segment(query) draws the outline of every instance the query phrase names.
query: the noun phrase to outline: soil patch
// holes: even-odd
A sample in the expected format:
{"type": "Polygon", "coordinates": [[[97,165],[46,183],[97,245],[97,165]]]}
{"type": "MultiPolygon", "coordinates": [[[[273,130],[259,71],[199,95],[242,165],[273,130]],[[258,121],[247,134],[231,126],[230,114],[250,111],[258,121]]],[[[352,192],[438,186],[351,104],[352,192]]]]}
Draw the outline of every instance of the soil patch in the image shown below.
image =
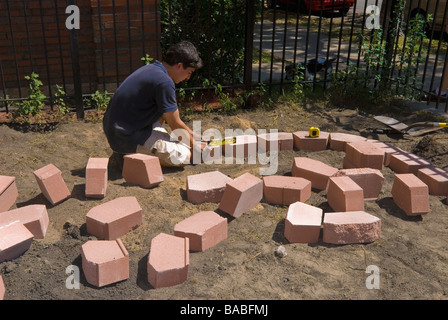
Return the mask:
{"type": "MultiPolygon", "coordinates": [[[[446,299],[448,284],[448,207],[445,196],[430,196],[430,212],[425,216],[409,217],[395,205],[390,192],[395,173],[386,167],[382,170],[385,180],[379,200],[365,202],[365,211],[382,219],[382,237],[373,243],[352,245],[332,245],[324,243],[321,236],[317,244],[290,244],[283,235],[287,207],[269,204],[263,201],[255,208],[234,219],[228,216],[228,239],[203,252],[191,253],[188,280],[175,287],[155,289],[147,282],[146,264],[152,238],[162,232],[172,234],[176,223],[200,211],[217,210],[219,204],[207,203],[196,205],[186,200],[186,179],[188,175],[217,170],[234,179],[247,171],[259,177],[262,165],[245,163],[189,165],[182,169],[164,169],[164,180],[157,188],[145,189],[127,184],[111,160],[108,187],[105,199],[95,200],[85,198],[85,168],[89,157],[111,157],[111,151],[102,130],[101,122],[73,120],[55,125],[49,130],[21,130],[5,124],[0,124],[0,175],[15,176],[19,194],[15,208],[33,204],[46,204],[51,223],[44,240],[33,240],[32,247],[17,259],[0,263],[0,272],[7,288],[5,300],[62,300],[66,299],[129,300],[160,299],[173,300],[219,299],[263,299],[280,300],[315,299],[446,299]],[[82,273],[80,249],[82,244],[94,237],[86,232],[85,217],[90,208],[122,196],[135,196],[143,209],[143,224],[121,238],[130,254],[130,278],[98,289],[87,283],[82,273]],[[41,194],[32,172],[50,163],[59,168],[71,192],[71,198],[53,207],[41,194]],[[380,272],[380,288],[376,290],[366,288],[366,267],[376,265],[380,272]],[[73,264],[81,270],[80,289],[68,289],[66,268],[73,264]],[[280,245],[285,247],[286,255],[275,254],[280,245]]],[[[286,104],[267,110],[246,110],[232,116],[212,112],[192,115],[191,120],[200,120],[202,131],[213,128],[223,132],[227,128],[279,130],[284,132],[307,131],[310,126],[319,127],[321,131],[350,133],[391,143],[404,150],[417,153],[441,168],[448,169],[447,145],[448,135],[444,130],[421,137],[376,135],[370,129],[382,126],[369,114],[354,110],[286,104]]],[[[294,156],[304,156],[314,158],[337,168],[342,168],[344,153],[330,150],[311,152],[295,150],[280,152],[277,175],[290,175],[294,156]]],[[[331,211],[326,199],[326,192],[314,190],[308,204],[320,207],[326,212],[331,211]]],[[[398,119],[409,123],[408,118],[398,119]]]]}

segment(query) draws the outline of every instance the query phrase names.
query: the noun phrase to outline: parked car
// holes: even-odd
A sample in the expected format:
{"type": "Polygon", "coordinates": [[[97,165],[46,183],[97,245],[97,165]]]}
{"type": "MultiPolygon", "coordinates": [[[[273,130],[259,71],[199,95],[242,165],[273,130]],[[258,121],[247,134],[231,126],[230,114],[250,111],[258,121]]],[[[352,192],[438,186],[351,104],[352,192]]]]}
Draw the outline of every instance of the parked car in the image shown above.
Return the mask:
{"type": "Polygon", "coordinates": [[[333,11],[337,11],[346,14],[354,4],[354,0],[268,0],[268,7],[272,8],[278,5],[284,8],[297,8],[303,13],[309,13],[310,11],[313,13],[318,13],[322,12],[325,13],[333,11]]]}
{"type": "Polygon", "coordinates": [[[427,17],[428,13],[432,16],[432,20],[427,25],[427,31],[431,31],[431,30],[436,32],[445,31],[445,27],[448,22],[448,11],[444,21],[444,15],[447,4],[447,0],[407,0],[405,5],[404,14],[404,21],[410,20],[416,17],[417,14],[421,14],[423,17],[427,17]]]}

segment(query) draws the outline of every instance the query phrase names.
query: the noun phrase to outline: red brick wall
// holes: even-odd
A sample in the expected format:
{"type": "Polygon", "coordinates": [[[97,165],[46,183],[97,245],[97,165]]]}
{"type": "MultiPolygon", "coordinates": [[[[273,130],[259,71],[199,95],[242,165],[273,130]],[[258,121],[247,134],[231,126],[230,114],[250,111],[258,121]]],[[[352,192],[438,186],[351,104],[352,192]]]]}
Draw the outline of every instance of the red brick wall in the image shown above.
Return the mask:
{"type": "MultiPolygon", "coordinates": [[[[159,38],[160,30],[160,16],[156,6],[156,0],[79,0],[74,2],[80,8],[80,27],[78,35],[81,76],[83,84],[83,93],[93,93],[96,89],[104,90],[103,84],[110,91],[131,72],[143,64],[140,58],[147,53],[154,58],[160,58],[159,38]]],[[[0,96],[5,86],[11,97],[17,94],[18,82],[22,87],[22,97],[27,95],[25,89],[27,82],[24,77],[34,71],[38,73],[45,86],[66,85],[69,93],[73,78],[69,30],[64,25],[68,16],[65,12],[67,5],[66,0],[1,0],[0,8],[0,96]]]]}

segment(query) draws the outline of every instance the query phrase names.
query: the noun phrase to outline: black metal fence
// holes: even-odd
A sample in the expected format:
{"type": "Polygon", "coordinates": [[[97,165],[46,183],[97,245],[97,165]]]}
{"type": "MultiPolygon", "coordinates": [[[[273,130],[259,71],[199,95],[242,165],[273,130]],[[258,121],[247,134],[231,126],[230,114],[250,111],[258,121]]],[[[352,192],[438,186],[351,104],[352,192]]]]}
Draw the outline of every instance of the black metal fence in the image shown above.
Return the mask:
{"type": "MultiPolygon", "coordinates": [[[[332,71],[304,81],[313,84],[313,89],[322,83],[324,89],[341,73],[347,75],[347,70],[363,73],[369,86],[379,88],[387,80],[393,81],[398,95],[407,93],[402,88],[411,89],[415,97],[422,93],[431,93],[443,83],[447,50],[444,31],[448,13],[447,0],[335,0],[325,7],[326,1],[322,0],[218,0],[214,1],[188,0],[2,0],[0,7],[0,111],[9,111],[14,102],[29,99],[25,76],[37,72],[43,83],[43,90],[52,105],[56,84],[61,85],[72,98],[81,116],[83,111],[82,99],[98,90],[112,93],[125,77],[143,64],[142,57],[160,58],[166,46],[180,37],[191,41],[199,47],[206,66],[188,86],[196,88],[218,83],[231,87],[242,86],[248,88],[263,83],[270,90],[282,90],[292,82],[285,79],[285,66],[314,59],[334,59],[332,71]],[[69,29],[65,23],[76,22],[72,12],[66,9],[73,4],[79,9],[80,28],[69,29]],[[425,28],[421,34],[411,22],[416,20],[418,12],[423,19],[430,13],[430,19],[419,23],[425,28]]],[[[446,112],[448,108],[440,95],[434,95],[437,109],[442,102],[446,112]]]]}

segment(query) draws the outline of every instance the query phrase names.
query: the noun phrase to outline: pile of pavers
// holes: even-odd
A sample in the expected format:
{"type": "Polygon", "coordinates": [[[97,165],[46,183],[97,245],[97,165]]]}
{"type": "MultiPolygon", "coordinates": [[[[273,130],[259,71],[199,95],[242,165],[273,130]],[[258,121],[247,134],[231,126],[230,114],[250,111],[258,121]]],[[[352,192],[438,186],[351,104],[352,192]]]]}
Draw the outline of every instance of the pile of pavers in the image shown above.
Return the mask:
{"type": "MultiPolygon", "coordinates": [[[[147,281],[155,288],[178,285],[187,279],[190,251],[204,251],[227,239],[228,218],[236,219],[254,208],[261,202],[287,207],[284,231],[285,238],[291,243],[318,243],[322,231],[322,241],[331,244],[352,244],[373,242],[381,236],[381,220],[365,211],[364,202],[378,199],[384,180],[382,173],[384,166],[390,167],[395,173],[391,194],[395,204],[408,215],[423,215],[429,213],[429,194],[448,196],[448,172],[444,169],[433,167],[427,160],[386,143],[351,134],[321,132],[318,137],[311,137],[304,130],[293,133],[240,137],[235,145],[230,147],[235,155],[237,146],[243,148],[244,156],[248,158],[248,145],[261,140],[266,152],[275,143],[279,151],[296,149],[311,152],[309,157],[294,157],[290,176],[271,175],[260,178],[248,172],[232,179],[219,171],[212,171],[188,176],[186,180],[187,201],[196,204],[207,202],[217,203],[217,211],[200,211],[175,225],[172,234],[161,233],[152,239],[147,264],[147,281]],[[346,152],[341,169],[335,168],[312,158],[312,152],[327,149],[346,152]],[[327,201],[333,212],[325,212],[320,208],[306,204],[313,191],[326,191],[327,201]]],[[[93,285],[99,287],[129,279],[129,253],[120,238],[142,225],[143,210],[135,197],[120,197],[93,207],[86,215],[87,232],[99,240],[89,240],[81,246],[82,267],[86,280],[93,285]]],[[[0,262],[16,258],[28,250],[33,239],[44,239],[49,223],[46,205],[32,205],[10,210],[17,200],[18,192],[14,177],[0,175],[0,262]]],[[[163,172],[157,157],[141,154],[131,154],[124,157],[122,176],[126,182],[146,188],[154,188],[164,181],[163,172]]],[[[34,172],[37,184],[45,197],[52,205],[56,205],[70,197],[70,193],[62,177],[61,171],[52,163],[34,172]]],[[[105,197],[108,181],[108,158],[90,158],[86,164],[85,197],[101,199],[105,197]]],[[[0,276],[0,298],[4,297],[5,289],[3,281],[0,276]]]]}

